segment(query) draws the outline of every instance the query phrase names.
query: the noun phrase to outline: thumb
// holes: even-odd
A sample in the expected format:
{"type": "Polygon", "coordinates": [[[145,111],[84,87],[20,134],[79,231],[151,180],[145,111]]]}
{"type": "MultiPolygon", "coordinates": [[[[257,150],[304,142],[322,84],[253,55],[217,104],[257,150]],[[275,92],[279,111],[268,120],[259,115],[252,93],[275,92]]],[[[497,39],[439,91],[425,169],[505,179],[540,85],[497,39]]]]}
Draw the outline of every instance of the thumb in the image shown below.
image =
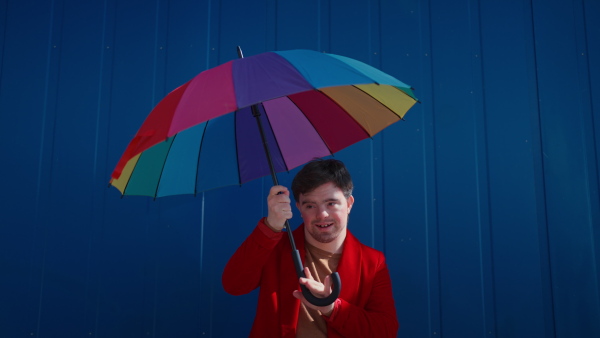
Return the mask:
{"type": "Polygon", "coordinates": [[[294,290],[293,292],[293,296],[298,299],[302,300],[303,298],[302,292],[297,290],[294,290]]]}
{"type": "Polygon", "coordinates": [[[324,290],[327,295],[331,294],[332,292],[332,281],[330,275],[327,275],[324,280],[324,290]]]}

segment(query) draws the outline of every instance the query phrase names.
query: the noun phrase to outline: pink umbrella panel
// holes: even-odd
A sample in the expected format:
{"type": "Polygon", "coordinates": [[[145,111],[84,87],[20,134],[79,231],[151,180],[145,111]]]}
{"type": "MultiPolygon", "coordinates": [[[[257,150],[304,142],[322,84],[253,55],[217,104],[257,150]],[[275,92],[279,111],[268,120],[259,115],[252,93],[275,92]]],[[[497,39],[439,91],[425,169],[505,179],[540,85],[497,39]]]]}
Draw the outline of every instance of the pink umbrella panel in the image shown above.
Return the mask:
{"type": "Polygon", "coordinates": [[[400,120],[416,101],[411,88],[398,80],[374,68],[355,60],[335,55],[303,50],[271,52],[232,61],[203,72],[165,97],[153,110],[127,148],[112,175],[111,183],[124,195],[139,195],[155,197],[183,194],[193,194],[222,186],[240,184],[271,174],[251,106],[257,104],[276,172],[288,171],[315,158],[328,156],[363,139],[373,136],[391,124],[400,120]]]}

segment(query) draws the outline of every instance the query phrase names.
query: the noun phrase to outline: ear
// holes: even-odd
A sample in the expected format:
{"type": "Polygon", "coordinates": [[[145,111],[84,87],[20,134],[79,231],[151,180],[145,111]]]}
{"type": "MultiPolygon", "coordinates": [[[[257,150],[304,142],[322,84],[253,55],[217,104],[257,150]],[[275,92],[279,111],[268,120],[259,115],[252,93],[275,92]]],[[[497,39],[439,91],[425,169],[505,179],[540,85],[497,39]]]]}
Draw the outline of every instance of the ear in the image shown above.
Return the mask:
{"type": "Polygon", "coordinates": [[[348,213],[350,213],[352,207],[354,202],[354,199],[353,195],[350,195],[347,199],[348,213]]]}

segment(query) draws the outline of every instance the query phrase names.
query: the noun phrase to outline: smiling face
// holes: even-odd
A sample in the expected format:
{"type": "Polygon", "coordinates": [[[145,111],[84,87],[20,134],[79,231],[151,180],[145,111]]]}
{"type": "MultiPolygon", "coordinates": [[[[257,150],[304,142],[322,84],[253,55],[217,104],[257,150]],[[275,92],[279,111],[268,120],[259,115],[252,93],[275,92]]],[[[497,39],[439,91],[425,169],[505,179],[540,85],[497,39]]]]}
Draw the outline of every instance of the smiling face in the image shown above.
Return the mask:
{"type": "Polygon", "coordinates": [[[305,194],[300,194],[296,205],[300,212],[305,225],[305,236],[307,241],[314,246],[332,252],[338,251],[341,247],[346,236],[346,232],[348,217],[354,201],[353,196],[345,197],[341,189],[330,182],[318,187],[312,191],[305,194]]]}

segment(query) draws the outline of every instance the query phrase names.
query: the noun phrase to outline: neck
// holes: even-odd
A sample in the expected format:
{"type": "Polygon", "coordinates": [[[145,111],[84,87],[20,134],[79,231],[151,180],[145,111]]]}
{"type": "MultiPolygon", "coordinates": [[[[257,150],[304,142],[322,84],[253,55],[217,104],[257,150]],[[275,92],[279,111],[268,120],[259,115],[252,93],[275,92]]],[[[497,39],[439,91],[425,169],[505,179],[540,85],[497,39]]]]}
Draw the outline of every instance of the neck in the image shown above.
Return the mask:
{"type": "Polygon", "coordinates": [[[310,244],[315,247],[328,252],[336,254],[341,253],[343,249],[343,245],[346,237],[346,229],[343,230],[336,239],[328,243],[322,243],[314,239],[308,232],[305,227],[305,240],[310,244]]]}

